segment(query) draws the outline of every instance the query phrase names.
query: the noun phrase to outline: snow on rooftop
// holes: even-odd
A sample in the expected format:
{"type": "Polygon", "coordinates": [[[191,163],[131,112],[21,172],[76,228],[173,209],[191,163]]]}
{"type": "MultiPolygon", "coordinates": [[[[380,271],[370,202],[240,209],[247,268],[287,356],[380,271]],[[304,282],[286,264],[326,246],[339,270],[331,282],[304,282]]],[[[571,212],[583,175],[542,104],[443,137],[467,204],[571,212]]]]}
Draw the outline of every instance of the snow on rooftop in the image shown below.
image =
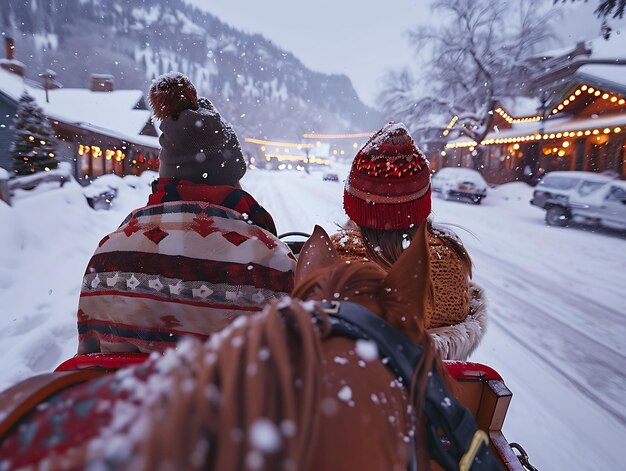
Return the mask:
{"type": "Polygon", "coordinates": [[[537,111],[540,106],[540,100],[536,97],[505,97],[499,100],[503,107],[513,118],[531,116],[537,115],[537,111]]]}
{"type": "MultiPolygon", "coordinates": [[[[581,131],[597,129],[604,130],[605,128],[622,127],[626,126],[626,113],[615,113],[595,118],[572,118],[565,115],[561,117],[548,119],[543,124],[539,121],[514,124],[512,128],[496,131],[491,131],[485,138],[485,140],[494,139],[503,139],[531,135],[542,131],[546,134],[570,131],[581,131]]],[[[449,142],[455,144],[469,141],[468,137],[463,136],[449,142]]]]}
{"type": "MultiPolygon", "coordinates": [[[[588,64],[590,65],[585,65],[579,68],[576,74],[582,78],[598,79],[604,82],[615,84],[617,87],[626,88],[626,65],[604,65],[588,64]]],[[[626,49],[624,52],[624,57],[626,60],[626,49]]]]}
{"type": "Polygon", "coordinates": [[[93,92],[88,89],[64,88],[49,90],[49,103],[46,103],[45,93],[43,89],[34,87],[22,78],[12,73],[0,69],[0,92],[17,102],[25,90],[33,96],[46,115],[52,119],[71,124],[93,131],[135,143],[158,148],[158,141],[157,137],[138,135],[151,117],[151,112],[147,110],[138,110],[134,108],[144,95],[141,90],[116,90],[112,92],[93,92]]]}

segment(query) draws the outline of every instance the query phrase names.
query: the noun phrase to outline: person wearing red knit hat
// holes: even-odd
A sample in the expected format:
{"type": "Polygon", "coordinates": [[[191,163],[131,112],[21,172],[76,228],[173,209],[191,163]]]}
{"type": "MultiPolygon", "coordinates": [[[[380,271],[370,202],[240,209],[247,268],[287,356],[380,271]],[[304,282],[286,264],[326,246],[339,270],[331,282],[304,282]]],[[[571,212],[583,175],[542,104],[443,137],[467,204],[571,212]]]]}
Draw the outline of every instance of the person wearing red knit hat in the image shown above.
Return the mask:
{"type": "Polygon", "coordinates": [[[433,225],[429,218],[431,211],[431,191],[429,163],[422,152],[418,149],[404,124],[390,122],[372,136],[355,157],[344,189],[344,209],[350,220],[344,228],[331,237],[340,256],[350,260],[371,260],[388,270],[408,245],[421,224],[427,224],[433,289],[431,306],[426,315],[426,325],[444,359],[465,361],[479,343],[485,331],[487,318],[483,293],[471,280],[471,260],[460,240],[452,231],[433,225]]]}

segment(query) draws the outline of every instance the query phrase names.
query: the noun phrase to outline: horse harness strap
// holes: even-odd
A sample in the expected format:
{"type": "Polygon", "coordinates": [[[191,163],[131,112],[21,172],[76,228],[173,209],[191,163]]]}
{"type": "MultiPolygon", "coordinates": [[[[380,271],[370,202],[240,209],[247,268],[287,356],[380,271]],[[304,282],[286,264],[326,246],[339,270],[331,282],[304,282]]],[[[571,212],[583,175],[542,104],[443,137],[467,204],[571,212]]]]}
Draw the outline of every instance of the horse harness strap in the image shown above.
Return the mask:
{"type": "MultiPolygon", "coordinates": [[[[425,397],[424,411],[427,421],[428,444],[431,455],[445,471],[493,471],[502,469],[489,450],[489,441],[486,433],[478,428],[472,413],[450,394],[445,387],[442,379],[433,367],[429,374],[425,397]],[[443,431],[446,444],[442,442],[439,430],[443,431]]],[[[322,302],[321,305],[330,318],[332,329],[331,334],[342,336],[355,340],[363,339],[375,342],[384,364],[400,379],[408,390],[411,384],[415,368],[423,352],[422,347],[414,344],[383,319],[357,304],[344,301],[340,302],[322,302]]],[[[416,470],[415,449],[414,448],[410,470],[416,470]]]]}
{"type": "Polygon", "coordinates": [[[6,435],[20,420],[40,403],[66,388],[106,374],[106,370],[78,370],[72,371],[49,373],[43,374],[29,378],[0,393],[0,443],[6,435]]]}

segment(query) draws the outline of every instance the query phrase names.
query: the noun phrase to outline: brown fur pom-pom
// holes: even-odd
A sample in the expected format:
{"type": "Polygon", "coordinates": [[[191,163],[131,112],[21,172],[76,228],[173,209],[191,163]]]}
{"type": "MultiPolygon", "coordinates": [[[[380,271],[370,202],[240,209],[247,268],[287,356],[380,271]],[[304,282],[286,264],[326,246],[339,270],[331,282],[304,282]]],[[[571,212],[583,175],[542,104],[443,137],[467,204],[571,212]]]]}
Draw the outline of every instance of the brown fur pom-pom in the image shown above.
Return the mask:
{"type": "Polygon", "coordinates": [[[162,120],[173,115],[176,115],[186,109],[197,109],[198,105],[198,101],[196,89],[189,79],[184,74],[176,72],[171,72],[155,79],[150,88],[149,95],[150,103],[156,117],[162,120]]]}

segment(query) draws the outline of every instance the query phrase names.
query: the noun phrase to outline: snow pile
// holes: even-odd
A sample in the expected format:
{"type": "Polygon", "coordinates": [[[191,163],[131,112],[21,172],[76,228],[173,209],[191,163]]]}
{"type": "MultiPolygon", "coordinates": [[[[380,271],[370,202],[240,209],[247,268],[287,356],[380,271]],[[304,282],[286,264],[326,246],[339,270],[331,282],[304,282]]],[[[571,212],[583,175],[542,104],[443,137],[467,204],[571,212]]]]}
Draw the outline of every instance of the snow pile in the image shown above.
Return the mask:
{"type": "Polygon", "coordinates": [[[88,205],[81,186],[72,180],[61,187],[56,183],[44,189],[42,185],[33,191],[20,191],[11,208],[5,204],[0,204],[0,302],[2,308],[0,318],[0,348],[3,360],[0,369],[0,391],[19,380],[37,374],[51,371],[61,362],[75,354],[77,345],[76,312],[82,277],[87,263],[100,239],[119,225],[130,210],[145,205],[149,191],[148,182],[136,189],[127,184],[120,187],[119,198],[114,202],[111,211],[94,211],[88,205]]]}

